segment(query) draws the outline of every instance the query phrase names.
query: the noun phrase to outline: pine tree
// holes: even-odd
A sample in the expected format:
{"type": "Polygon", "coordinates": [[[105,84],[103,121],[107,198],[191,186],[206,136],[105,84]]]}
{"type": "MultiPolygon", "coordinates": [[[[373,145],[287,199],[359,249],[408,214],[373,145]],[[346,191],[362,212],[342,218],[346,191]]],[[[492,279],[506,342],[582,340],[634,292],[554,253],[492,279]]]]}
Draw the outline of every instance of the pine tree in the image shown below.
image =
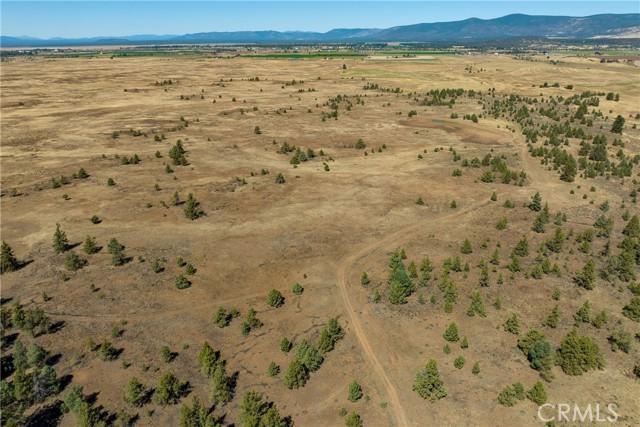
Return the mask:
{"type": "Polygon", "coordinates": [[[470,254],[473,252],[471,244],[469,240],[467,239],[465,239],[461,247],[461,253],[464,254],[470,254]]]}
{"type": "Polygon", "coordinates": [[[594,288],[595,274],[595,266],[593,260],[588,260],[581,271],[574,277],[574,280],[577,285],[586,289],[591,290],[594,288]]]}
{"type": "Polygon", "coordinates": [[[278,290],[274,289],[273,289],[269,292],[268,299],[268,304],[272,307],[277,308],[283,305],[285,300],[283,296],[278,290]]]}
{"type": "Polygon", "coordinates": [[[611,132],[614,133],[621,134],[625,123],[625,118],[620,115],[618,115],[614,121],[613,126],[612,124],[611,132]]]}
{"type": "Polygon", "coordinates": [[[65,232],[61,229],[59,224],[56,224],[56,229],[54,233],[53,242],[53,246],[55,253],[61,253],[67,250],[69,243],[65,232]]]}
{"type": "Polygon", "coordinates": [[[114,237],[108,242],[108,251],[112,256],[112,265],[119,266],[124,264],[126,260],[126,257],[124,253],[125,246],[121,245],[114,237]]]}
{"type": "Polygon", "coordinates": [[[211,391],[212,401],[217,405],[223,405],[229,402],[232,397],[232,392],[230,378],[226,376],[226,371],[224,363],[218,363],[213,371],[212,380],[212,393],[211,391]]]}
{"type": "Polygon", "coordinates": [[[354,380],[354,381],[349,384],[348,396],[348,400],[352,401],[350,402],[355,402],[362,398],[363,394],[361,386],[354,380]]]}
{"type": "Polygon", "coordinates": [[[127,384],[127,388],[125,394],[125,401],[130,405],[135,407],[139,407],[143,406],[147,399],[148,394],[148,390],[146,388],[136,377],[132,377],[127,384]]]}
{"type": "Polygon", "coordinates": [[[530,210],[538,212],[542,209],[542,200],[541,196],[539,192],[536,192],[532,198],[531,201],[528,206],[530,210]]]}
{"type": "Polygon", "coordinates": [[[88,254],[92,254],[96,253],[99,249],[96,242],[95,238],[88,235],[87,236],[84,242],[83,247],[84,252],[88,254]]]}
{"type": "Polygon", "coordinates": [[[15,256],[14,256],[12,248],[4,241],[2,241],[0,253],[0,273],[15,271],[19,268],[19,264],[15,256]]]}
{"type": "Polygon", "coordinates": [[[219,353],[213,350],[213,349],[208,342],[205,342],[202,347],[198,354],[198,363],[202,374],[210,378],[213,374],[217,365],[221,362],[220,359],[219,353]]]}
{"type": "Polygon", "coordinates": [[[295,389],[301,387],[305,385],[309,377],[309,371],[302,362],[296,357],[290,364],[284,377],[284,382],[288,389],[295,389]]]}
{"type": "Polygon", "coordinates": [[[428,361],[425,367],[417,373],[413,386],[413,390],[417,392],[420,397],[434,401],[441,399],[447,396],[447,393],[444,387],[437,368],[437,362],[433,359],[428,361]]]}
{"type": "Polygon", "coordinates": [[[163,406],[170,404],[177,404],[183,393],[184,385],[171,373],[165,373],[160,379],[153,396],[156,403],[163,406]]]}
{"type": "Polygon", "coordinates": [[[184,213],[187,218],[191,220],[194,220],[204,215],[204,213],[200,207],[200,203],[195,199],[192,193],[189,193],[184,209],[184,213]]]}
{"type": "Polygon", "coordinates": [[[459,335],[457,325],[454,323],[450,323],[448,327],[446,329],[443,335],[444,339],[450,342],[457,342],[459,339],[459,335]]]}

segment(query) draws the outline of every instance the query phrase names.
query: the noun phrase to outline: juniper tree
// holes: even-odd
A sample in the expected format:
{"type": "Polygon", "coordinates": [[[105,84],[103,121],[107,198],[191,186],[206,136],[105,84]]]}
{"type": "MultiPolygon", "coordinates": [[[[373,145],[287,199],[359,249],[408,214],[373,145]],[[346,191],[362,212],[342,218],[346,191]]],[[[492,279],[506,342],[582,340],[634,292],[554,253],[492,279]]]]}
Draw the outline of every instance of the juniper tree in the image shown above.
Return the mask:
{"type": "Polygon", "coordinates": [[[212,400],[216,405],[223,405],[229,402],[232,397],[231,379],[226,374],[225,363],[218,363],[215,368],[211,378],[212,388],[211,394],[212,400]]]}
{"type": "Polygon", "coordinates": [[[19,263],[14,255],[11,247],[4,241],[2,241],[0,252],[0,273],[15,271],[19,268],[19,263]]]}
{"type": "Polygon", "coordinates": [[[551,371],[551,367],[553,363],[553,357],[551,345],[546,340],[544,335],[535,329],[530,331],[518,340],[518,347],[526,356],[532,368],[540,372],[543,379],[547,380],[551,380],[552,376],[551,371]]]}
{"type": "Polygon", "coordinates": [[[633,321],[640,322],[640,297],[633,297],[628,304],[624,306],[622,310],[622,314],[633,321]]]}
{"type": "Polygon", "coordinates": [[[321,353],[325,353],[331,351],[335,346],[338,341],[344,337],[344,331],[340,325],[336,318],[331,318],[327,323],[321,332],[318,342],[318,347],[321,353]]]}
{"type": "Polygon", "coordinates": [[[295,283],[293,287],[292,288],[292,292],[296,295],[300,295],[304,292],[304,288],[299,283],[295,283]]]}
{"type": "Polygon", "coordinates": [[[544,404],[547,400],[547,395],[543,383],[539,381],[537,381],[530,390],[527,391],[527,398],[539,406],[544,404]]]}
{"type": "Polygon", "coordinates": [[[620,115],[618,115],[614,121],[613,126],[612,124],[611,132],[614,133],[621,134],[625,123],[625,118],[620,115]]]}
{"type": "Polygon", "coordinates": [[[112,256],[112,265],[119,266],[124,264],[126,260],[126,257],[124,253],[125,246],[121,245],[114,237],[108,242],[108,251],[112,256]]]}
{"type": "Polygon", "coordinates": [[[58,393],[60,386],[60,382],[58,379],[54,368],[50,366],[46,365],[45,366],[39,367],[33,370],[32,375],[32,388],[33,386],[32,394],[33,400],[37,403],[44,401],[49,396],[58,393]]]}
{"type": "Polygon", "coordinates": [[[202,374],[208,377],[212,376],[216,366],[221,362],[220,357],[218,352],[214,351],[207,341],[205,342],[199,352],[197,357],[200,370],[202,374]]]}
{"type": "Polygon", "coordinates": [[[447,396],[447,394],[437,368],[437,363],[433,358],[427,362],[425,367],[416,374],[413,386],[413,390],[417,392],[420,397],[434,401],[441,399],[447,396]]]}
{"type": "Polygon", "coordinates": [[[184,213],[187,218],[191,220],[194,220],[204,215],[204,213],[200,207],[200,203],[195,199],[192,193],[189,193],[184,209],[184,213]]]}
{"type": "Polygon", "coordinates": [[[632,338],[631,334],[621,329],[619,329],[611,334],[608,338],[612,351],[620,350],[628,354],[631,348],[632,338]]]}
{"type": "Polygon", "coordinates": [[[363,422],[361,416],[356,412],[350,412],[345,418],[345,426],[348,427],[363,427],[363,422]]]}
{"type": "Polygon", "coordinates": [[[450,323],[446,329],[443,335],[444,339],[450,342],[457,342],[459,339],[458,328],[456,324],[454,323],[450,323]]]}
{"type": "Polygon", "coordinates": [[[482,317],[486,317],[486,310],[481,296],[479,292],[473,292],[471,295],[471,303],[469,308],[467,311],[467,315],[471,317],[475,316],[476,314],[482,317]]]}
{"type": "Polygon", "coordinates": [[[580,375],[590,370],[597,369],[602,369],[604,365],[603,357],[597,344],[589,337],[578,335],[577,331],[573,328],[563,340],[557,352],[557,362],[565,373],[569,375],[580,375]]]}
{"type": "Polygon", "coordinates": [[[590,322],[591,314],[591,306],[589,301],[585,301],[585,302],[577,311],[574,315],[574,320],[577,322],[588,323],[590,322]]]}
{"type": "Polygon", "coordinates": [[[543,323],[544,326],[555,329],[558,325],[558,324],[560,317],[559,307],[556,305],[552,310],[548,317],[547,317],[543,323]]]}
{"type": "Polygon", "coordinates": [[[528,241],[525,235],[519,241],[515,247],[513,251],[513,254],[520,257],[524,257],[528,255],[529,254],[529,250],[528,241]]]}
{"type": "Polygon", "coordinates": [[[520,329],[519,319],[516,313],[514,313],[509,317],[508,317],[503,326],[504,330],[515,335],[519,335],[520,329]]]}
{"type": "Polygon", "coordinates": [[[66,256],[65,261],[65,266],[68,270],[72,271],[76,271],[83,267],[85,264],[86,266],[87,261],[79,256],[73,252],[71,252],[66,256]]]}
{"type": "Polygon", "coordinates": [[[497,398],[498,402],[504,406],[510,407],[515,405],[518,400],[523,400],[525,396],[524,393],[524,389],[521,383],[515,383],[511,385],[504,388],[499,394],[497,398]]]}
{"type": "Polygon", "coordinates": [[[471,254],[473,251],[470,241],[467,239],[465,239],[461,247],[461,253],[464,254],[471,254]]]}
{"type": "Polygon", "coordinates": [[[593,260],[588,260],[581,271],[576,274],[574,278],[574,282],[579,286],[589,290],[591,290],[594,288],[595,274],[595,266],[593,260]]]}
{"type": "Polygon", "coordinates": [[[489,285],[489,277],[488,268],[484,262],[483,262],[481,267],[479,279],[479,285],[482,287],[488,287],[489,285]]]}
{"type": "Polygon", "coordinates": [[[542,209],[542,200],[541,196],[539,192],[536,192],[532,198],[528,206],[530,210],[538,212],[542,209]]]}
{"type": "Polygon", "coordinates": [[[305,385],[309,378],[309,371],[302,362],[302,361],[297,358],[295,358],[288,367],[284,377],[284,382],[288,389],[295,389],[301,387],[305,385]]]}
{"type": "Polygon", "coordinates": [[[177,403],[184,392],[185,385],[180,382],[173,373],[165,373],[160,379],[153,395],[155,403],[164,406],[177,403]]]}
{"type": "Polygon", "coordinates": [[[276,364],[276,363],[272,361],[269,365],[267,370],[267,374],[271,377],[277,376],[279,374],[280,370],[280,366],[276,364]]]}
{"type": "Polygon", "coordinates": [[[136,377],[132,377],[129,381],[126,388],[124,400],[130,405],[135,407],[139,407],[143,406],[146,402],[149,393],[147,389],[136,377]]]}
{"type": "Polygon", "coordinates": [[[182,404],[180,411],[180,427],[218,427],[222,425],[216,421],[213,413],[210,413],[208,408],[202,405],[197,397],[194,397],[192,401],[192,405],[182,404]]]}
{"type": "Polygon", "coordinates": [[[268,305],[272,307],[277,308],[283,305],[285,300],[285,299],[281,293],[277,290],[276,289],[272,289],[269,293],[267,300],[268,305]]]}
{"type": "Polygon", "coordinates": [[[362,398],[363,394],[362,389],[360,385],[357,381],[353,380],[349,385],[348,394],[348,398],[351,402],[355,402],[362,398]]]}
{"type": "Polygon", "coordinates": [[[283,337],[280,342],[280,350],[283,352],[288,353],[291,349],[293,345],[291,341],[288,338],[284,337],[283,337]]]}
{"type": "Polygon", "coordinates": [[[53,248],[56,253],[61,253],[67,250],[69,243],[65,232],[61,229],[59,224],[57,223],[53,238],[53,248]]]}
{"type": "Polygon", "coordinates": [[[98,252],[99,248],[94,237],[87,235],[87,236],[84,242],[83,247],[84,252],[88,254],[93,254],[97,252],[98,252]]]}
{"type": "Polygon", "coordinates": [[[275,179],[275,183],[278,184],[282,184],[286,183],[286,181],[284,176],[282,173],[278,173],[278,174],[275,179]]]}
{"type": "Polygon", "coordinates": [[[240,405],[239,423],[239,427],[258,427],[285,426],[289,424],[286,418],[281,418],[277,406],[271,402],[265,401],[264,396],[260,393],[253,391],[248,391],[244,396],[240,405]]]}

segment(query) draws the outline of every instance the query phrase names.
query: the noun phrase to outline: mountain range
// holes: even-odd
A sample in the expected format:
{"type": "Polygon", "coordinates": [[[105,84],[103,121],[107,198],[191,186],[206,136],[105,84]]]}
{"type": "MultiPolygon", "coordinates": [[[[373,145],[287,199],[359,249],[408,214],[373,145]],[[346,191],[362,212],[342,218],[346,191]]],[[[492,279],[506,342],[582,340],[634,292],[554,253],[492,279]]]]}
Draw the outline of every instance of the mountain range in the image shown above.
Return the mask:
{"type": "Polygon", "coordinates": [[[602,14],[583,17],[526,15],[522,14],[513,14],[493,19],[471,18],[459,21],[417,24],[378,29],[371,28],[335,29],[325,32],[287,31],[253,31],[207,32],[178,35],[136,35],[117,37],[60,38],[43,39],[28,37],[0,36],[0,47],[35,47],[101,45],[233,43],[276,44],[311,43],[319,42],[326,43],[418,42],[463,43],[524,38],[541,38],[578,40],[606,38],[613,39],[623,38],[640,39],[640,13],[635,14],[602,14]]]}

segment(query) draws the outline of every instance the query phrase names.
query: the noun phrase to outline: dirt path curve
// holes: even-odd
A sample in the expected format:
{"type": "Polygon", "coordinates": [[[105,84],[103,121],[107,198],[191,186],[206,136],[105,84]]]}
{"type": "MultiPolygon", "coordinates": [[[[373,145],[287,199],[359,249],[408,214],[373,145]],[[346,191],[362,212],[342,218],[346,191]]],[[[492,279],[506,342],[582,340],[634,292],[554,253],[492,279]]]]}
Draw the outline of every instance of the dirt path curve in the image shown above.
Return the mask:
{"type": "Polygon", "coordinates": [[[406,427],[410,426],[396,389],[376,355],[364,329],[361,321],[353,306],[349,295],[347,282],[349,271],[359,261],[377,250],[388,249],[394,249],[407,240],[407,236],[421,228],[425,230],[432,227],[444,220],[449,220],[456,217],[464,215],[474,210],[479,209],[491,203],[490,201],[485,201],[451,213],[432,219],[428,222],[424,221],[418,221],[387,235],[382,239],[365,245],[346,257],[337,267],[337,278],[338,288],[343,300],[347,315],[356,337],[363,351],[365,358],[373,368],[375,373],[382,380],[392,410],[398,426],[406,427]]]}

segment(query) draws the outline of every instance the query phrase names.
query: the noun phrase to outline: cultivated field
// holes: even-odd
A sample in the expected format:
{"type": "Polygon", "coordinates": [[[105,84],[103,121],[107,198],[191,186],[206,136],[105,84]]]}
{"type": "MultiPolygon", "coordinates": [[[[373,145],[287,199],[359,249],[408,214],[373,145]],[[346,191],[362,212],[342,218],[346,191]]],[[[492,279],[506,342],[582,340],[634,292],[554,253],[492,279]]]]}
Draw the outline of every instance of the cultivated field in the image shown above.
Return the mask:
{"type": "Polygon", "coordinates": [[[535,398],[498,396],[509,385],[521,382],[526,392],[540,380],[549,403],[616,405],[621,425],[640,425],[638,266],[640,262],[640,229],[636,199],[640,166],[640,83],[638,67],[578,57],[439,56],[411,58],[300,59],[173,57],[11,59],[1,64],[1,234],[18,261],[4,265],[2,277],[3,377],[14,386],[2,422],[18,419],[20,400],[32,425],[74,425],[83,414],[108,421],[137,413],[137,426],[180,425],[181,407],[197,397],[223,425],[251,425],[241,402],[249,390],[259,391],[297,426],[357,426],[357,412],[365,426],[485,425],[541,425],[535,398]],[[16,380],[35,382],[43,367],[35,363],[15,367],[16,343],[41,345],[60,380],[59,392],[16,398],[16,380]],[[555,354],[573,328],[598,350],[578,365],[555,354]],[[433,358],[447,396],[414,388],[415,375],[433,358]],[[535,357],[518,345],[532,328],[543,333],[550,348],[533,368],[535,357]],[[222,370],[210,380],[197,359],[205,341],[220,354],[222,370]],[[159,379],[168,372],[189,385],[178,391],[175,405],[158,397],[159,379]],[[61,403],[77,384],[82,386],[88,405],[63,414],[61,403]],[[320,347],[324,363],[311,369],[298,350],[303,340],[320,347]],[[156,392],[135,404],[124,400],[132,377],[156,392]],[[334,317],[343,330],[324,351],[321,330],[334,317]],[[56,252],[53,246],[56,223],[69,239],[56,252]],[[364,396],[349,401],[349,384],[356,380],[364,396]],[[215,318],[220,307],[239,310],[239,317],[215,318]],[[85,253],[86,236],[95,237],[99,252],[85,253]],[[610,132],[618,114],[625,120],[621,133],[610,132]],[[453,321],[460,340],[442,335],[453,321]],[[294,344],[290,353],[280,350],[283,336],[294,344]],[[522,133],[525,128],[538,130],[535,142],[522,133]],[[589,300],[590,314],[573,316],[589,300]],[[252,307],[260,322],[246,321],[252,307]],[[457,92],[428,93],[435,89],[462,89],[457,92]],[[528,206],[537,191],[541,204],[528,206]],[[554,128],[569,121],[574,130],[554,128]],[[557,322],[547,321],[557,305],[557,322]],[[24,321],[45,314],[47,321],[24,321]],[[292,292],[298,282],[305,290],[292,292]]]}

